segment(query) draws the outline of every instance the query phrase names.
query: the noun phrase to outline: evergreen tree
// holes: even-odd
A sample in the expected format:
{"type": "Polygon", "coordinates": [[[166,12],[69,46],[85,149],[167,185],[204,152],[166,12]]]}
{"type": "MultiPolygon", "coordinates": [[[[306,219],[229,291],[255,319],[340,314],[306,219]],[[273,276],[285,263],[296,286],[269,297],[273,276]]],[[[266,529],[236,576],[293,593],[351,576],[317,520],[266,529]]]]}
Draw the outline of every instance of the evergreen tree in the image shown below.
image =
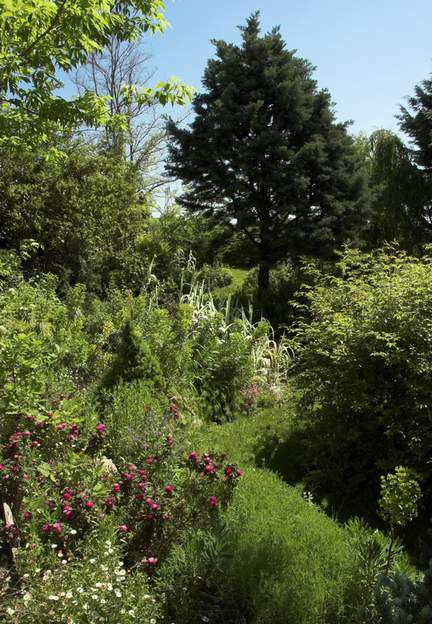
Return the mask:
{"type": "Polygon", "coordinates": [[[242,30],[242,46],[215,40],[216,58],[209,60],[203,77],[204,92],[195,96],[193,106],[196,116],[189,128],[179,128],[171,121],[168,126],[170,138],[170,161],[167,171],[183,180],[188,186],[180,201],[188,209],[218,216],[221,221],[230,221],[250,239],[257,250],[259,269],[259,290],[261,303],[265,300],[271,266],[286,257],[294,258],[299,254],[327,254],[348,237],[356,239],[366,218],[365,180],[358,167],[358,158],[346,129],[347,125],[335,122],[330,95],[326,90],[319,90],[312,76],[313,68],[310,63],[287,50],[278,28],[260,37],[259,13],[254,13],[242,30]]]}
{"type": "Polygon", "coordinates": [[[422,178],[423,206],[421,217],[423,228],[426,233],[425,239],[430,240],[432,233],[432,78],[415,86],[414,95],[408,98],[408,108],[401,106],[401,112],[398,117],[401,130],[409,136],[412,144],[411,152],[422,178]]]}

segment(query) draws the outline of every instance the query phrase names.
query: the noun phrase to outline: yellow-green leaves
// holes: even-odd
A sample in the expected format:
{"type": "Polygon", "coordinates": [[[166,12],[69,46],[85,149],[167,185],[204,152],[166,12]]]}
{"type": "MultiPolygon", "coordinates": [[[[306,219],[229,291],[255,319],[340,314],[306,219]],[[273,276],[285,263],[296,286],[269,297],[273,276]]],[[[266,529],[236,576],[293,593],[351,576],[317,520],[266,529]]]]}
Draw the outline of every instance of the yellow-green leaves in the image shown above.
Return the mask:
{"type": "MultiPolygon", "coordinates": [[[[164,5],[161,0],[0,0],[0,144],[9,146],[16,145],[30,149],[47,140],[52,134],[60,129],[70,129],[83,124],[96,127],[110,122],[107,100],[87,92],[69,101],[55,93],[62,85],[58,71],[68,72],[85,62],[89,54],[102,50],[113,35],[121,41],[134,41],[144,33],[162,31],[167,24],[163,15],[164,5]]],[[[131,88],[134,96],[164,104],[184,103],[190,96],[190,89],[175,80],[142,90],[131,88]]]]}

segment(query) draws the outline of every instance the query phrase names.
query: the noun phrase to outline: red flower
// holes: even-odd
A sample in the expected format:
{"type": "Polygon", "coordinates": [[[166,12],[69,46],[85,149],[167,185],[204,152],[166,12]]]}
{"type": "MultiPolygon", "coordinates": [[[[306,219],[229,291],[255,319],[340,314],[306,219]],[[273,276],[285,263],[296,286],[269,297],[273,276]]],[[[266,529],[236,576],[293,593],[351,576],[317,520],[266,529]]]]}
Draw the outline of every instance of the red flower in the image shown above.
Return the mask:
{"type": "Polygon", "coordinates": [[[25,511],[23,514],[23,519],[26,521],[31,519],[32,517],[32,513],[28,511],[25,511]]]}
{"type": "Polygon", "coordinates": [[[144,490],[145,489],[147,484],[145,483],[147,482],[142,481],[138,483],[137,486],[140,490],[144,490]]]}
{"type": "Polygon", "coordinates": [[[134,477],[134,475],[130,473],[126,472],[122,472],[121,475],[122,479],[126,482],[130,482],[133,481],[134,477]]]}
{"type": "Polygon", "coordinates": [[[60,522],[54,522],[52,526],[52,530],[55,534],[60,535],[62,532],[62,526],[60,522]]]}
{"type": "Polygon", "coordinates": [[[86,501],[84,505],[86,509],[88,509],[90,510],[94,508],[94,504],[91,500],[87,500],[89,501],[86,501]]]}
{"type": "Polygon", "coordinates": [[[67,424],[63,422],[64,423],[61,423],[56,426],[56,430],[60,431],[65,429],[67,426],[67,424]]]}
{"type": "Polygon", "coordinates": [[[62,499],[66,501],[70,500],[71,498],[71,494],[68,490],[64,490],[62,494],[62,499]]]}
{"type": "Polygon", "coordinates": [[[156,459],[154,456],[150,456],[146,459],[146,463],[149,465],[153,465],[151,464],[155,463],[156,459]]]}
{"type": "Polygon", "coordinates": [[[198,455],[197,452],[193,451],[189,454],[189,461],[193,463],[197,463],[198,459],[198,455]]]}
{"type": "Polygon", "coordinates": [[[237,469],[236,474],[237,477],[240,478],[242,477],[244,473],[242,469],[237,469]]]}
{"type": "Polygon", "coordinates": [[[216,496],[210,496],[207,501],[209,507],[212,509],[216,507],[218,501],[217,500],[216,496]]]}
{"type": "Polygon", "coordinates": [[[114,483],[112,486],[112,491],[115,493],[119,493],[121,490],[121,485],[118,483],[114,483]]]}
{"type": "Polygon", "coordinates": [[[121,525],[119,525],[118,528],[119,532],[126,533],[129,531],[128,526],[125,524],[121,525]]]}
{"type": "Polygon", "coordinates": [[[215,468],[214,465],[210,464],[207,465],[206,464],[203,471],[205,475],[211,474],[215,472],[215,468]]]}
{"type": "Polygon", "coordinates": [[[234,469],[232,466],[226,466],[224,469],[224,473],[226,476],[230,476],[233,473],[234,469]]]}
{"type": "Polygon", "coordinates": [[[142,469],[138,469],[137,472],[141,477],[146,477],[146,471],[142,469]]]}
{"type": "Polygon", "coordinates": [[[164,486],[164,491],[168,494],[172,494],[174,489],[172,485],[171,484],[167,484],[169,485],[164,486]]]}

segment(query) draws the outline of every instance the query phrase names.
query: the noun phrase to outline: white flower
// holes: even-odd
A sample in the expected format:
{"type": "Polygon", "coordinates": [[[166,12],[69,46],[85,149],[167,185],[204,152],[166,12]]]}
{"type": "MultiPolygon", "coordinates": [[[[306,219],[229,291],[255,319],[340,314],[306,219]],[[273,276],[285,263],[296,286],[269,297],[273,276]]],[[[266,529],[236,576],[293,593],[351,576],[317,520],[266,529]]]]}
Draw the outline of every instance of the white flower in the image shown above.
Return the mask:
{"type": "Polygon", "coordinates": [[[51,547],[53,549],[55,549],[59,546],[56,544],[52,544],[51,547]]]}
{"type": "Polygon", "coordinates": [[[63,559],[61,563],[64,565],[66,565],[67,564],[67,560],[65,559],[63,559]]]}
{"type": "Polygon", "coordinates": [[[77,590],[78,593],[83,593],[83,591],[84,591],[82,587],[78,587],[77,590]]]}
{"type": "Polygon", "coordinates": [[[8,607],[6,611],[8,615],[13,615],[15,613],[14,609],[13,609],[9,607],[8,607]]]}
{"type": "Polygon", "coordinates": [[[24,602],[27,602],[31,600],[31,594],[27,592],[27,593],[24,594],[23,597],[24,602]]]}
{"type": "Polygon", "coordinates": [[[135,616],[135,613],[133,609],[130,609],[128,612],[129,615],[133,617],[135,616]]]}
{"type": "Polygon", "coordinates": [[[121,592],[117,587],[116,589],[115,587],[114,592],[116,596],[117,597],[121,597],[122,593],[121,592]]]}
{"type": "Polygon", "coordinates": [[[95,588],[99,589],[102,588],[103,584],[102,586],[102,583],[98,582],[96,583],[95,584],[95,588]]]}
{"type": "Polygon", "coordinates": [[[108,583],[107,586],[108,591],[112,591],[113,587],[111,583],[108,583]]]}
{"type": "Polygon", "coordinates": [[[150,624],[156,624],[156,620],[157,619],[154,618],[150,619],[150,624]]]}
{"type": "Polygon", "coordinates": [[[71,599],[73,595],[72,593],[73,592],[69,590],[65,595],[65,596],[67,599],[71,599]]]}
{"type": "Polygon", "coordinates": [[[55,595],[52,595],[48,596],[48,599],[52,601],[57,601],[59,600],[59,596],[55,595]]]}
{"type": "Polygon", "coordinates": [[[73,528],[70,532],[71,535],[76,535],[77,533],[78,532],[74,529],[73,528]]]}
{"type": "Polygon", "coordinates": [[[90,564],[94,564],[96,563],[96,559],[93,558],[92,557],[89,561],[90,564]]]}

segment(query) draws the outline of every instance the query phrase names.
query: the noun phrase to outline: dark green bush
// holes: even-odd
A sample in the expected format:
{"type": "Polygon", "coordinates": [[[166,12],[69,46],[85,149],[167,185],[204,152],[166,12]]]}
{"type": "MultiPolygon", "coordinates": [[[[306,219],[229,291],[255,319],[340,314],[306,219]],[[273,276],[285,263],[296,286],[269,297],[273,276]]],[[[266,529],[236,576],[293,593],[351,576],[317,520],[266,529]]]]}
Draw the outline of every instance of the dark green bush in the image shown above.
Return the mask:
{"type": "Polygon", "coordinates": [[[294,349],[296,354],[295,383],[300,396],[298,403],[298,417],[306,430],[309,487],[317,494],[329,497],[333,507],[342,513],[356,512],[361,515],[375,512],[380,475],[389,472],[398,464],[413,469],[419,475],[427,506],[432,501],[432,465],[429,460],[432,441],[432,387],[430,382],[432,371],[432,257],[412,258],[401,253],[382,251],[371,254],[348,251],[339,261],[336,275],[317,277],[317,285],[307,292],[311,319],[299,324],[295,338],[294,349]]]}

